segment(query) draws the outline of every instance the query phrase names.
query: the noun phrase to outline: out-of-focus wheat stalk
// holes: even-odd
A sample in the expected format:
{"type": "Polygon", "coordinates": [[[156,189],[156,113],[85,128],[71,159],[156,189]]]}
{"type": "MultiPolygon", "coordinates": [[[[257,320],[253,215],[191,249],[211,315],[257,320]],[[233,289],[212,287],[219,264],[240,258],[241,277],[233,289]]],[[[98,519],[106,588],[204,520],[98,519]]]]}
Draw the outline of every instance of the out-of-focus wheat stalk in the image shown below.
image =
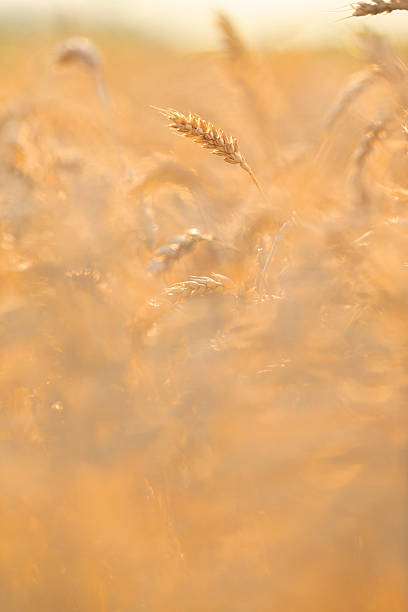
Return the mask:
{"type": "Polygon", "coordinates": [[[352,162],[354,167],[359,171],[362,170],[367,159],[375,144],[386,129],[387,123],[387,117],[382,119],[379,119],[372,123],[367,129],[358,147],[353,156],[352,162]]]}
{"type": "Polygon", "coordinates": [[[360,207],[367,199],[363,176],[365,167],[368,159],[376,144],[387,129],[389,121],[389,117],[384,115],[369,125],[364,134],[351,160],[351,183],[353,192],[354,203],[356,207],[360,207]]]}
{"type": "Polygon", "coordinates": [[[273,155],[276,159],[279,155],[279,151],[274,140],[269,133],[267,129],[271,122],[271,99],[263,94],[266,80],[270,85],[273,80],[269,73],[266,79],[262,72],[263,65],[259,57],[248,48],[228,15],[220,11],[216,11],[216,23],[223,37],[223,44],[226,52],[227,64],[226,74],[234,81],[242,95],[257,131],[257,140],[263,143],[269,158],[273,155]]]}
{"type": "Polygon", "coordinates": [[[56,64],[62,65],[76,62],[82,64],[91,70],[93,75],[100,104],[104,113],[108,130],[121,167],[125,167],[123,155],[113,116],[113,111],[111,98],[107,84],[102,61],[102,56],[100,52],[92,41],[85,37],[73,37],[67,39],[59,44],[55,50],[54,55],[54,60],[56,64]]]}
{"type": "Polygon", "coordinates": [[[395,52],[390,43],[379,34],[372,32],[366,32],[359,35],[359,41],[367,58],[368,62],[373,63],[377,68],[377,74],[385,79],[389,84],[398,97],[402,108],[405,110],[408,105],[408,68],[398,55],[395,52]]]}
{"type": "Polygon", "coordinates": [[[317,150],[316,159],[318,161],[322,159],[326,153],[332,142],[331,133],[341,116],[345,114],[355,100],[369,88],[375,81],[378,77],[380,70],[378,66],[374,65],[371,69],[358,72],[352,75],[344,88],[338,96],[336,101],[328,110],[324,124],[320,146],[317,150]]]}
{"type": "Polygon", "coordinates": [[[153,257],[148,263],[147,268],[153,275],[157,275],[169,271],[175,262],[194,250],[196,246],[199,242],[215,240],[213,235],[203,234],[196,228],[191,228],[181,235],[175,236],[172,238],[169,244],[161,247],[155,252],[153,257]]]}
{"type": "Polygon", "coordinates": [[[248,173],[254,183],[262,195],[267,198],[255,175],[240,150],[238,142],[235,137],[226,135],[224,131],[203,119],[198,115],[191,112],[187,115],[173,109],[166,109],[152,106],[171,121],[169,127],[182,135],[192,139],[204,148],[211,150],[212,153],[223,158],[227,162],[231,164],[237,164],[248,173]]]}
{"type": "Polygon", "coordinates": [[[359,72],[352,75],[346,86],[340,94],[336,102],[331,107],[328,112],[325,124],[325,130],[329,130],[333,128],[342,114],[344,114],[356,98],[365,91],[369,86],[375,82],[378,77],[379,71],[379,67],[375,66],[372,69],[359,72]]]}
{"type": "Polygon", "coordinates": [[[372,0],[368,2],[363,1],[351,4],[353,11],[352,16],[361,17],[359,16],[375,15],[383,13],[390,13],[396,10],[408,10],[408,0],[372,0]]]}

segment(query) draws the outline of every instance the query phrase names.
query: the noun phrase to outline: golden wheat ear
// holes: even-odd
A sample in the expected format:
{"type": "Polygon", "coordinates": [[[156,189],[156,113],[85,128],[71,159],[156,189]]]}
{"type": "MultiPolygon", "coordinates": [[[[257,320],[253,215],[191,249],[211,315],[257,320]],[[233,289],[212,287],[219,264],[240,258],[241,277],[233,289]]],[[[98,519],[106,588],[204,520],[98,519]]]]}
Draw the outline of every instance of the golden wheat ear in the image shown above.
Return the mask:
{"type": "Polygon", "coordinates": [[[377,15],[383,13],[390,13],[397,10],[408,10],[408,0],[370,0],[369,2],[365,1],[361,1],[350,4],[353,11],[352,15],[357,17],[371,15],[377,15]]]}
{"type": "Polygon", "coordinates": [[[218,293],[236,295],[236,287],[231,279],[221,274],[212,273],[208,276],[190,276],[188,280],[176,283],[166,288],[162,292],[161,296],[175,302],[181,302],[196,296],[213,295],[218,293]]]}
{"type": "Polygon", "coordinates": [[[223,157],[225,161],[231,164],[237,164],[248,173],[254,183],[264,198],[267,200],[266,195],[259,183],[254,173],[241,152],[236,138],[232,136],[226,135],[224,131],[203,119],[198,115],[191,112],[187,115],[173,109],[150,106],[170,120],[169,127],[173,130],[182,135],[193,139],[193,141],[199,143],[202,147],[210,150],[213,154],[223,157]]]}

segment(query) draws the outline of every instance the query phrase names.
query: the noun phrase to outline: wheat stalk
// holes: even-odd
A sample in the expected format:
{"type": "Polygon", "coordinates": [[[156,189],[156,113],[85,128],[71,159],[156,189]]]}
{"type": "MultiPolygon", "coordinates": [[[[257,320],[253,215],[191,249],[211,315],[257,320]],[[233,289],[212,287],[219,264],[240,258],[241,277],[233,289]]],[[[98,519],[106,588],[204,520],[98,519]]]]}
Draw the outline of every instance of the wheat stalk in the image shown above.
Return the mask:
{"type": "Polygon", "coordinates": [[[352,3],[351,6],[353,10],[352,16],[360,17],[359,16],[375,15],[383,13],[390,13],[396,10],[408,10],[408,0],[373,0],[369,2],[363,1],[352,3]]]}
{"type": "Polygon", "coordinates": [[[262,195],[267,199],[265,193],[255,177],[254,173],[241,152],[236,138],[225,134],[223,130],[214,126],[211,122],[207,122],[198,115],[191,112],[187,115],[172,109],[165,109],[153,106],[153,107],[170,120],[169,127],[182,135],[192,139],[203,147],[210,150],[213,154],[223,157],[225,161],[231,164],[237,164],[248,173],[254,183],[262,195]]]}
{"type": "Polygon", "coordinates": [[[387,117],[384,117],[375,121],[368,127],[363,136],[356,151],[355,152],[352,159],[353,166],[360,172],[363,168],[369,155],[380,138],[382,134],[386,131],[388,121],[387,117]]]}
{"type": "Polygon", "coordinates": [[[267,272],[279,244],[285,234],[292,225],[292,221],[290,220],[283,223],[275,237],[271,247],[266,258],[263,268],[258,278],[257,285],[259,291],[262,281],[265,287],[268,288],[266,278],[267,272]]]}

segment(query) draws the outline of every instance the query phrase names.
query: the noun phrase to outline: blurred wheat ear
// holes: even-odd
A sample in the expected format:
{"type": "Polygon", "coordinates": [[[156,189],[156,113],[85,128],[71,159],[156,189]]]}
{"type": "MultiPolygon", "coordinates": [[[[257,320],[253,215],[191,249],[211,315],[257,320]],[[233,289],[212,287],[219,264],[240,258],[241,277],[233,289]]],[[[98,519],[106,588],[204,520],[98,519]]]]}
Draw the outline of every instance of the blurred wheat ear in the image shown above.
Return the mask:
{"type": "Polygon", "coordinates": [[[216,11],[216,23],[223,35],[224,46],[232,59],[236,60],[248,55],[248,50],[245,44],[239,35],[229,17],[221,11],[216,11]]]}
{"type": "Polygon", "coordinates": [[[358,96],[365,92],[366,89],[376,81],[380,74],[379,67],[374,65],[372,68],[353,74],[333,105],[329,109],[325,123],[325,131],[331,130],[344,112],[348,109],[358,96]]]}
{"type": "Polygon", "coordinates": [[[184,136],[191,138],[198,143],[204,148],[211,150],[213,154],[223,157],[225,161],[231,164],[238,164],[247,172],[262,195],[267,202],[266,195],[259,183],[254,173],[241,152],[236,137],[226,135],[224,131],[203,119],[198,115],[190,113],[186,115],[173,109],[168,109],[152,106],[152,107],[170,120],[169,127],[184,136]]]}
{"type": "Polygon", "coordinates": [[[55,54],[55,62],[59,64],[65,64],[73,62],[78,62],[88,66],[93,69],[98,68],[101,64],[101,54],[92,41],[85,37],[73,37],[65,40],[56,47],[55,54]]]}
{"type": "Polygon", "coordinates": [[[94,43],[88,38],[78,36],[69,38],[61,42],[56,48],[54,52],[54,60],[56,65],[64,65],[77,63],[82,65],[89,69],[93,75],[100,104],[104,114],[106,123],[110,136],[120,167],[125,169],[125,164],[115,121],[111,97],[107,84],[102,59],[102,55],[94,43]]]}
{"type": "Polygon", "coordinates": [[[199,242],[207,241],[207,242],[215,240],[214,236],[206,234],[202,234],[197,228],[191,228],[183,234],[173,237],[170,243],[157,249],[153,257],[147,265],[147,269],[154,275],[169,271],[175,262],[194,250],[199,242]]]}
{"type": "Polygon", "coordinates": [[[366,167],[368,159],[382,136],[386,134],[389,127],[390,118],[386,112],[382,111],[377,119],[368,126],[351,160],[351,184],[353,192],[354,206],[361,210],[362,206],[367,203],[368,197],[367,189],[364,183],[364,171],[366,167]]]}

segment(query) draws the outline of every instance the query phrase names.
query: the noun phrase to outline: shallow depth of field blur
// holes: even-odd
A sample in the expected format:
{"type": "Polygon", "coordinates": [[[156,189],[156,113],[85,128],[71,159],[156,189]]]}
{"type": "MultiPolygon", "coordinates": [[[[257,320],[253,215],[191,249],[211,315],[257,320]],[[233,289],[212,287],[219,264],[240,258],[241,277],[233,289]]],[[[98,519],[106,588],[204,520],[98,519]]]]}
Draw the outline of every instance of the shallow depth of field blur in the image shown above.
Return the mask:
{"type": "Polygon", "coordinates": [[[406,506],[408,309],[408,166],[404,106],[408,82],[403,49],[392,50],[387,41],[366,32],[346,48],[335,50],[263,50],[229,37],[214,20],[215,51],[187,53],[151,44],[127,32],[85,31],[101,54],[105,89],[91,67],[80,61],[56,63],[56,45],[78,32],[67,25],[27,35],[6,30],[0,39],[0,336],[2,345],[0,372],[0,610],[6,612],[263,611],[304,612],[402,612],[407,609],[407,527],[406,506]],[[263,198],[246,172],[168,130],[167,120],[150,105],[197,113],[235,137],[265,192],[263,198]],[[214,273],[229,277],[227,291],[177,300],[164,292],[174,284],[214,273]],[[333,118],[335,105],[353,73],[371,69],[375,62],[381,72],[333,118]],[[171,248],[158,251],[193,228],[206,238],[177,260],[168,259],[171,248]]]}

